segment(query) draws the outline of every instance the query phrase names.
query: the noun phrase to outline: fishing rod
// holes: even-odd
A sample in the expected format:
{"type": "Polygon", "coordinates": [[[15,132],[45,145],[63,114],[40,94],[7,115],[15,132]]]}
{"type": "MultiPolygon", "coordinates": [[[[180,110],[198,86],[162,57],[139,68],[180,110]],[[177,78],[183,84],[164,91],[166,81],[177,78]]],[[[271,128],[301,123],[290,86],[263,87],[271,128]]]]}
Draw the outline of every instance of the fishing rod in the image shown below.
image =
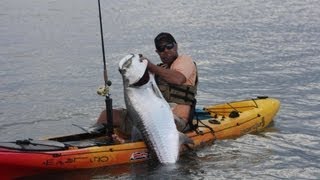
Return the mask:
{"type": "Polygon", "coordinates": [[[107,127],[106,125],[107,130],[107,134],[110,138],[111,142],[112,140],[113,128],[113,124],[112,105],[112,98],[110,97],[109,88],[110,87],[112,83],[108,79],[106,64],[105,53],[104,43],[103,32],[102,20],[101,11],[100,0],[98,0],[99,15],[100,27],[101,40],[102,50],[103,59],[104,71],[104,79],[105,85],[103,91],[104,91],[106,108],[107,120],[107,127]]]}

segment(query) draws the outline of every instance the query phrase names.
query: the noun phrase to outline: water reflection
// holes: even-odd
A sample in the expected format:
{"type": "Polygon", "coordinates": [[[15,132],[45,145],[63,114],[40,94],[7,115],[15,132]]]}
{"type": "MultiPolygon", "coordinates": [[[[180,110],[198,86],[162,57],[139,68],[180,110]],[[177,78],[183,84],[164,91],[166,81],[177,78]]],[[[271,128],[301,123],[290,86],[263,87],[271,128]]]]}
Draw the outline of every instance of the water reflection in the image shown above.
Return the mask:
{"type": "MultiPolygon", "coordinates": [[[[113,82],[111,92],[115,106],[124,106],[121,78],[117,70],[117,63],[127,53],[142,53],[154,62],[160,62],[154,51],[153,36],[162,31],[168,31],[175,35],[182,53],[190,55],[197,61],[200,77],[198,100],[199,106],[249,98],[264,95],[280,99],[282,105],[273,127],[269,128],[262,134],[248,135],[238,139],[218,142],[214,145],[185,156],[173,167],[163,167],[158,165],[142,164],[67,173],[49,174],[54,178],[92,178],[101,179],[118,178],[123,179],[151,177],[161,179],[163,173],[165,178],[210,179],[279,179],[316,179],[320,178],[319,137],[320,39],[320,1],[279,1],[275,0],[265,1],[232,1],[228,0],[220,1],[169,1],[165,0],[154,4],[148,1],[102,1],[102,11],[104,20],[107,61],[109,77],[113,82]]],[[[104,107],[104,100],[96,95],[96,88],[103,83],[101,49],[99,35],[97,4],[87,0],[69,1],[32,1],[2,0],[0,8],[0,82],[0,131],[2,140],[9,140],[77,133],[81,131],[71,124],[76,124],[86,127],[93,123],[99,113],[104,107]]],[[[49,177],[44,175],[39,177],[43,179],[49,177]]]]}

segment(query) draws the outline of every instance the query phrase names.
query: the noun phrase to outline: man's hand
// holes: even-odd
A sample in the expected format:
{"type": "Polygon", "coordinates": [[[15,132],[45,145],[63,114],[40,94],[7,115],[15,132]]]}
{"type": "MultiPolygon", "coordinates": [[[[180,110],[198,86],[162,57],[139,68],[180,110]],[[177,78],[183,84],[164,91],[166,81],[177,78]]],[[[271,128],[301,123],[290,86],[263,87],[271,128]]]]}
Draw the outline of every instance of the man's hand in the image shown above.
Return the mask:
{"type": "Polygon", "coordinates": [[[147,60],[149,63],[149,59],[144,56],[142,55],[144,54],[139,54],[140,60],[140,61],[147,60]]]}
{"type": "Polygon", "coordinates": [[[169,83],[180,85],[186,82],[186,77],[181,73],[175,70],[163,68],[156,65],[152,63],[149,59],[145,57],[141,54],[139,54],[140,58],[140,61],[145,60],[147,60],[148,61],[147,68],[149,71],[155,74],[160,76],[162,78],[169,83]]]}
{"type": "Polygon", "coordinates": [[[159,76],[163,79],[169,83],[175,84],[177,85],[181,85],[186,82],[186,77],[181,73],[177,71],[172,69],[168,69],[158,66],[154,64],[149,61],[147,67],[149,71],[159,76]]]}

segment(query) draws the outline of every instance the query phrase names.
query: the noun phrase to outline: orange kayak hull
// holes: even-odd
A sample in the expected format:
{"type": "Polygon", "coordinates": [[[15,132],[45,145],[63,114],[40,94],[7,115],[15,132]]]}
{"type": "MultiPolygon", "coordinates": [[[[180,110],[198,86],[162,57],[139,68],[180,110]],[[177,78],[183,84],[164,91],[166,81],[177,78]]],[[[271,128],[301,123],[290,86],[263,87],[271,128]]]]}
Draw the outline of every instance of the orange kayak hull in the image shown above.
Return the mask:
{"type": "MultiPolygon", "coordinates": [[[[136,163],[150,159],[148,148],[143,141],[133,142],[119,142],[111,145],[101,144],[82,146],[82,142],[100,139],[100,141],[106,138],[104,134],[94,136],[84,133],[85,134],[72,135],[47,139],[43,142],[49,142],[53,141],[58,143],[67,144],[65,148],[56,150],[28,150],[6,147],[0,144],[0,171],[2,177],[10,179],[23,176],[54,171],[61,171],[83,169],[96,168],[122,164],[136,163]],[[69,141],[73,143],[68,144],[69,141]]],[[[248,100],[238,101],[203,107],[202,113],[207,115],[199,120],[197,131],[191,131],[184,133],[194,140],[194,145],[182,146],[181,151],[185,151],[189,149],[196,149],[213,144],[214,141],[239,137],[248,133],[259,132],[266,128],[276,115],[280,107],[280,103],[277,99],[269,98],[258,98],[248,100]]],[[[27,147],[32,145],[18,145],[27,147]]],[[[194,123],[198,122],[194,119],[194,123]]],[[[119,132],[115,129],[115,133],[119,132]]]]}

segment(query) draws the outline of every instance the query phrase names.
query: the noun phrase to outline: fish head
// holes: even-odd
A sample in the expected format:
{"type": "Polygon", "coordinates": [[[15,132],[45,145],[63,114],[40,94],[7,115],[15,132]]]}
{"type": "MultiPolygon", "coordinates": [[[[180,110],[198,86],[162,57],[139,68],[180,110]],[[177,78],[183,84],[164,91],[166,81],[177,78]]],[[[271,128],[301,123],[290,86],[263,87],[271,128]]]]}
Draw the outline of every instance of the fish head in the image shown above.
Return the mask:
{"type": "Polygon", "coordinates": [[[140,55],[136,54],[129,54],[120,60],[119,65],[119,71],[121,74],[125,83],[129,85],[128,86],[140,85],[143,79],[144,84],[147,81],[149,81],[149,74],[147,68],[148,61],[142,58],[141,57],[140,55]]]}

